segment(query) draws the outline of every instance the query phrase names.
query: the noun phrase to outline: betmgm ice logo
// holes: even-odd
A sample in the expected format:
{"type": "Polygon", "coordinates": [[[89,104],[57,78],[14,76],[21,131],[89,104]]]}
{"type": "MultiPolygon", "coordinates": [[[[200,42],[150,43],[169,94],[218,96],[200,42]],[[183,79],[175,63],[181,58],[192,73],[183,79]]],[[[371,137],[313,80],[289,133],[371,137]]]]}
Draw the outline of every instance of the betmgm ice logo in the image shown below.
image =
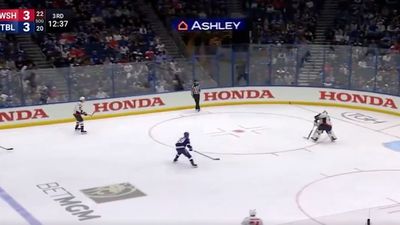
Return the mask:
{"type": "Polygon", "coordinates": [[[133,198],[146,196],[147,195],[129,183],[119,183],[121,184],[117,184],[93,188],[81,190],[81,192],[91,199],[95,202],[97,203],[101,203],[108,202],[133,198]]]}
{"type": "Polygon", "coordinates": [[[177,19],[173,20],[172,25],[173,29],[179,32],[185,32],[208,31],[238,31],[245,30],[246,26],[245,19],[237,18],[233,18],[229,19],[227,18],[221,19],[217,19],[177,19]]]}

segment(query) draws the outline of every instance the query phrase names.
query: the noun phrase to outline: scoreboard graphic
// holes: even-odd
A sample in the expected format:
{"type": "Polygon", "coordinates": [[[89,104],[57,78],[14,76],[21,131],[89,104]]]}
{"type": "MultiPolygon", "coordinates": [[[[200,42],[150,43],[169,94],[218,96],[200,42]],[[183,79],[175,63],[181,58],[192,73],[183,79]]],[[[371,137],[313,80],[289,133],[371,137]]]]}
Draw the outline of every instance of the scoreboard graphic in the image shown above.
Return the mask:
{"type": "Polygon", "coordinates": [[[42,33],[40,32],[52,33],[69,32],[73,26],[72,21],[72,11],[65,9],[37,9],[39,10],[31,9],[0,9],[0,33],[25,34],[33,33],[37,32],[42,33]]]}

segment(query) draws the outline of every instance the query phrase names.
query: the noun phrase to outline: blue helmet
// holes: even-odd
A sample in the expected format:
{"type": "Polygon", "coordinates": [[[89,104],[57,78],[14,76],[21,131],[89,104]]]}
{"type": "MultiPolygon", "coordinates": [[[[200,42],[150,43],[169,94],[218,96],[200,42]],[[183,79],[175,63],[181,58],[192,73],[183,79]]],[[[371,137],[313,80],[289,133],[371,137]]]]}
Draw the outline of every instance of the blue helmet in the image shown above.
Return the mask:
{"type": "Polygon", "coordinates": [[[184,137],[188,138],[189,136],[189,132],[184,132],[184,137]]]}

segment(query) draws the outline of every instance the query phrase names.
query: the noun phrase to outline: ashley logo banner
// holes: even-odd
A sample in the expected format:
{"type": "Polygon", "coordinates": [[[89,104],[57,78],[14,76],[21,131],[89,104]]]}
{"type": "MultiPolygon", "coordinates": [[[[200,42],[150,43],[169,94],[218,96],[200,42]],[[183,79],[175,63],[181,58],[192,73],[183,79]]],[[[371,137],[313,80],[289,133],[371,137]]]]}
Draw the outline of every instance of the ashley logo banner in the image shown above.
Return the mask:
{"type": "Polygon", "coordinates": [[[233,18],[231,19],[227,18],[219,19],[213,18],[215,19],[177,19],[173,20],[172,24],[172,28],[180,32],[185,32],[206,31],[241,31],[246,29],[246,23],[244,19],[233,18]]]}

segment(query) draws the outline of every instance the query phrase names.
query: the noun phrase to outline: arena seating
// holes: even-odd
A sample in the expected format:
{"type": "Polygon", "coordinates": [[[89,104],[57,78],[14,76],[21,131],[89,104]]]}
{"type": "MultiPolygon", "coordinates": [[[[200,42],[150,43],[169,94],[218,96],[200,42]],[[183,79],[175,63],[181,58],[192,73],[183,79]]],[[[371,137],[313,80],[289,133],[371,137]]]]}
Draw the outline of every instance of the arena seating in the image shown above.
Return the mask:
{"type": "Polygon", "coordinates": [[[348,1],[342,0],[339,4],[339,8],[332,34],[335,34],[330,37],[332,44],[338,44],[385,48],[391,48],[398,52],[400,49],[400,3],[397,1],[388,0],[384,1],[372,0],[353,0],[350,5],[348,1]]]}
{"type": "MultiPolygon", "coordinates": [[[[196,61],[171,59],[151,27],[144,19],[147,15],[139,10],[138,0],[114,0],[110,1],[74,0],[19,0],[4,0],[12,8],[67,8],[73,10],[76,23],[72,32],[53,34],[33,35],[45,56],[57,69],[48,72],[64,81],[64,88],[46,77],[38,74],[34,64],[20,47],[12,35],[0,37],[0,107],[19,105],[41,104],[74,100],[83,95],[90,99],[124,96],[155,92],[176,91],[189,86],[194,74],[204,74],[215,80],[221,79],[217,76],[230,61],[230,51],[222,52],[218,64],[207,54],[215,52],[206,45],[221,45],[223,38],[211,32],[203,33],[199,37],[181,36],[187,43],[187,49],[193,47],[196,61]],[[18,89],[23,89],[24,99],[18,89]],[[193,65],[201,65],[193,70],[193,65]]],[[[324,66],[319,77],[310,85],[320,85],[337,88],[348,88],[350,75],[352,88],[393,94],[397,94],[398,88],[389,85],[398,80],[398,55],[400,51],[400,17],[398,0],[352,0],[350,5],[346,0],[340,0],[334,26],[325,33],[332,44],[344,46],[331,46],[324,51],[324,66]],[[357,46],[351,49],[349,45],[357,46]]],[[[242,0],[242,12],[250,16],[251,24],[251,44],[271,44],[270,47],[261,47],[251,56],[252,64],[249,68],[259,67],[259,71],[265,75],[265,68],[270,66],[272,71],[278,71],[275,79],[268,78],[265,83],[276,85],[295,85],[296,71],[310,61],[312,53],[308,49],[315,37],[317,22],[325,0],[242,0]]],[[[204,18],[228,16],[230,2],[226,0],[149,0],[165,27],[170,28],[170,20],[176,18],[204,18]]],[[[246,77],[253,74],[247,74],[248,68],[244,65],[242,74],[235,64],[233,74],[245,78],[237,81],[247,82],[246,77]]],[[[243,62],[247,56],[241,57],[243,62]]]]}
{"type": "Polygon", "coordinates": [[[54,34],[47,34],[37,38],[45,55],[58,67],[73,65],[95,65],[111,63],[121,63],[153,60],[157,54],[161,54],[163,50],[160,46],[161,44],[149,25],[142,19],[146,16],[137,10],[136,1],[117,0],[113,1],[102,1],[95,4],[89,0],[73,1],[70,5],[66,5],[74,10],[76,25],[74,31],[70,33],[54,34]]]}
{"type": "Polygon", "coordinates": [[[258,0],[254,1],[246,1],[245,8],[249,13],[253,22],[252,31],[252,43],[261,44],[274,44],[278,43],[299,44],[306,44],[312,42],[315,34],[316,25],[319,12],[322,6],[322,1],[318,0],[297,0],[293,1],[277,0],[258,0]]]}

